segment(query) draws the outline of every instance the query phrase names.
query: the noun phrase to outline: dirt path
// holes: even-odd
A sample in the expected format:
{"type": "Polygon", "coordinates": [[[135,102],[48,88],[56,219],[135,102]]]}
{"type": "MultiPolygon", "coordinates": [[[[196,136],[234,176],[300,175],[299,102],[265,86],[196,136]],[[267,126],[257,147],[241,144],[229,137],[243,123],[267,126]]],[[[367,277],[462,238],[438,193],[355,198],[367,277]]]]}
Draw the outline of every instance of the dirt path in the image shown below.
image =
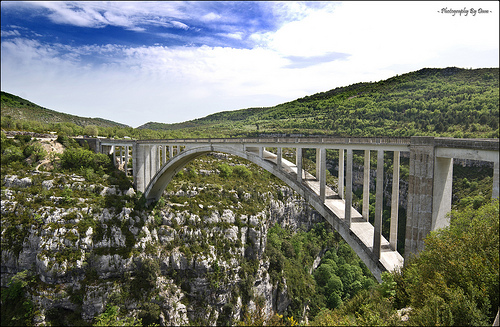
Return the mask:
{"type": "Polygon", "coordinates": [[[37,138],[38,141],[47,153],[47,157],[41,161],[40,162],[35,169],[37,172],[42,165],[46,165],[48,169],[50,169],[51,163],[51,158],[56,154],[60,154],[64,152],[65,147],[61,144],[56,141],[56,139],[52,138],[37,138]]]}

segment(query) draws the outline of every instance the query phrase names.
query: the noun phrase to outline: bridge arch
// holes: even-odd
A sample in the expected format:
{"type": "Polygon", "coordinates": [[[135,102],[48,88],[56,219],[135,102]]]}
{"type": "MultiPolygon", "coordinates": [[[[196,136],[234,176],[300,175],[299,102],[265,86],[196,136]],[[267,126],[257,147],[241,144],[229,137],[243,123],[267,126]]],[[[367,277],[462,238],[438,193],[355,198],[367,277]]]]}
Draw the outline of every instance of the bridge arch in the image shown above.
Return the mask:
{"type": "Polygon", "coordinates": [[[271,173],[284,182],[296,192],[302,196],[313,208],[321,214],[330,225],[334,228],[349,245],[366,265],[378,281],[381,282],[381,273],[388,270],[382,256],[381,259],[373,255],[373,246],[366,245],[344,220],[340,218],[323,202],[318,194],[279,167],[277,164],[254,153],[228,145],[219,144],[212,144],[210,145],[203,145],[187,148],[165,163],[151,179],[144,192],[144,196],[149,203],[159,200],[162,194],[175,175],[185,167],[190,162],[199,157],[212,152],[220,152],[234,155],[247,160],[261,167],[271,173]]]}

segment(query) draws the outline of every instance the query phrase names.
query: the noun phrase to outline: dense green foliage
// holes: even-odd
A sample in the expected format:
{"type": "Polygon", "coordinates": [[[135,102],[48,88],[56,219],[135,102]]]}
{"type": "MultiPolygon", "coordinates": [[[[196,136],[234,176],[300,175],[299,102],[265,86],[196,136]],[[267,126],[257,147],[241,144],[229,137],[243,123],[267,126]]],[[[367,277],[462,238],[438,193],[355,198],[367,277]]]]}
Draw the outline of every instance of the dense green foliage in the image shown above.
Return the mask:
{"type": "Polygon", "coordinates": [[[425,249],[419,256],[409,262],[399,278],[398,299],[403,306],[411,306],[413,309],[410,322],[420,325],[491,325],[499,305],[499,213],[498,200],[476,209],[470,206],[461,211],[452,212],[449,227],[433,232],[426,238],[425,249]]]}
{"type": "Polygon", "coordinates": [[[26,295],[26,289],[30,283],[34,283],[36,279],[35,276],[29,274],[28,271],[23,271],[16,274],[8,283],[8,288],[2,289],[1,296],[1,326],[8,326],[32,325],[33,313],[34,315],[33,305],[32,301],[26,295]]]}
{"type": "Polygon", "coordinates": [[[499,305],[499,200],[494,200],[476,209],[472,205],[451,213],[450,226],[433,232],[425,240],[425,249],[407,263],[402,271],[384,275],[384,283],[370,291],[363,291],[334,311],[324,310],[312,321],[312,325],[408,325],[431,326],[443,325],[472,326],[491,326],[499,305]],[[399,313],[404,307],[409,314],[409,320],[401,321],[399,313]]]}
{"type": "Polygon", "coordinates": [[[268,240],[265,252],[270,261],[268,272],[273,282],[278,284],[280,289],[286,288],[291,299],[291,303],[283,315],[287,317],[294,317],[299,321],[303,319],[303,307],[306,302],[310,311],[308,315],[313,318],[323,307],[336,308],[345,300],[353,296],[362,289],[368,289],[377,283],[371,273],[354,252],[326,222],[316,224],[312,230],[308,232],[301,231],[293,233],[277,224],[270,228],[268,234],[268,240]],[[320,253],[324,253],[321,263],[311,276],[313,263],[320,253]]]}
{"type": "Polygon", "coordinates": [[[25,135],[17,135],[13,138],[9,140],[3,132],[1,134],[1,162],[2,168],[9,165],[13,167],[30,167],[47,156],[46,151],[37,143],[32,140],[31,136],[25,135]]]}

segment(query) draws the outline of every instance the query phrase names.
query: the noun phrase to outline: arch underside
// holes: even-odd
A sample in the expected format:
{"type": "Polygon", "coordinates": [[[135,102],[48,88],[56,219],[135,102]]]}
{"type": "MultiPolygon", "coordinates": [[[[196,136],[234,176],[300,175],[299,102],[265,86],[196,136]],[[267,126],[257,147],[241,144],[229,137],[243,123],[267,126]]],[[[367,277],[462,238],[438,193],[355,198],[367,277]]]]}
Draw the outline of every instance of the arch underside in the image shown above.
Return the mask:
{"type": "Polygon", "coordinates": [[[389,271],[402,267],[403,259],[399,253],[391,249],[387,240],[382,237],[380,259],[376,258],[373,253],[373,243],[374,227],[361,216],[355,209],[351,208],[352,215],[350,228],[344,219],[344,213],[345,201],[337,197],[334,192],[327,187],[327,198],[325,202],[321,201],[319,194],[319,182],[311,175],[305,172],[306,176],[301,182],[297,182],[297,169],[295,165],[282,158],[282,168],[278,167],[276,163],[276,155],[266,151],[261,159],[258,152],[253,152],[222,145],[207,145],[186,149],[165,163],[150,181],[143,194],[149,203],[159,200],[163,192],[174,176],[190,162],[203,155],[213,152],[221,152],[237,156],[246,159],[268,171],[280,179],[300,195],[323,216],[350,246],[366,265],[378,281],[381,282],[381,272],[389,271]]]}

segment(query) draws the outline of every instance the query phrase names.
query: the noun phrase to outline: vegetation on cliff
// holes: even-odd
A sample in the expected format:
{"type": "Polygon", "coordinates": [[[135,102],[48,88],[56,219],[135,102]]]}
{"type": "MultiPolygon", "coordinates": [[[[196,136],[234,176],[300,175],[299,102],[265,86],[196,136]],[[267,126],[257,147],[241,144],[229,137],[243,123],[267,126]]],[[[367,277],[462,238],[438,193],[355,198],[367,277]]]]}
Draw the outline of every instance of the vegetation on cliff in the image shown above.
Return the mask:
{"type": "Polygon", "coordinates": [[[471,205],[458,211],[452,211],[450,218],[450,226],[436,231],[427,236],[424,250],[406,264],[402,271],[386,274],[384,283],[372,290],[359,292],[351,301],[334,311],[325,310],[317,316],[311,325],[407,325],[430,326],[446,325],[469,326],[491,326],[499,307],[499,201],[495,200],[475,209],[471,205]],[[402,313],[407,316],[404,322],[400,318],[402,313]]]}

